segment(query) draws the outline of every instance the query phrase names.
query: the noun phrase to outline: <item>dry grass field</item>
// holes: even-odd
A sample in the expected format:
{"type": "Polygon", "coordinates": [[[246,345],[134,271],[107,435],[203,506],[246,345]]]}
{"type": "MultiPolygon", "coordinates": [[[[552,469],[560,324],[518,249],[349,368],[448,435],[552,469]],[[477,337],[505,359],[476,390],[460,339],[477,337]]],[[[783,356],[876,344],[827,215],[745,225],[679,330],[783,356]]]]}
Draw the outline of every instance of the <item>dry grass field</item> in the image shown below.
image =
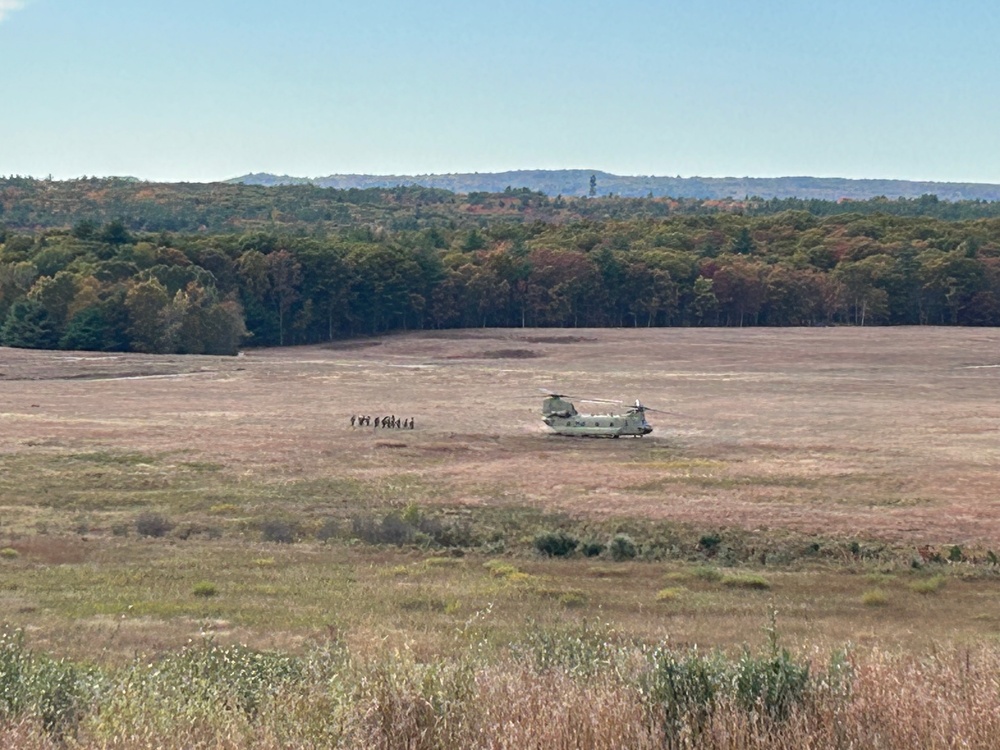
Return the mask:
{"type": "Polygon", "coordinates": [[[454,629],[488,611],[493,629],[514,636],[529,620],[551,625],[597,619],[644,637],[729,646],[757,640],[771,606],[779,609],[787,639],[798,645],[866,642],[910,645],[995,638],[1000,626],[988,553],[1000,547],[1000,401],[1000,332],[990,329],[899,328],[817,329],[492,330],[419,333],[301,348],[248,351],[234,358],[0,350],[0,546],[12,550],[1,562],[0,608],[8,622],[33,630],[39,643],[70,653],[155,651],[204,633],[264,645],[293,646],[334,629],[359,646],[381,638],[433,651],[445,649],[454,629]],[[311,533],[327,522],[345,529],[353,516],[409,506],[494,530],[493,542],[456,559],[437,551],[318,540],[311,533]],[[590,397],[634,400],[676,413],[649,415],[656,432],[644,439],[575,439],[550,435],[539,419],[540,386],[590,397]],[[685,554],[624,563],[600,559],[546,560],[529,553],[534,532],[562,524],[604,538],[616,531],[688,539],[685,554]],[[688,555],[703,533],[740,541],[739,568],[767,578],[758,590],[719,578],[731,562],[688,555]],[[261,542],[260,523],[269,518],[291,519],[308,533],[296,545],[261,542]],[[784,540],[798,550],[814,539],[863,552],[815,560],[775,555],[784,540]],[[413,416],[415,430],[350,429],[351,414],[413,416]],[[172,523],[163,539],[139,537],[133,523],[142,512],[157,512],[172,523]],[[962,550],[955,564],[911,570],[907,561],[934,553],[946,558],[954,544],[962,550]],[[483,568],[492,559],[512,559],[513,572],[483,568]],[[192,596],[199,582],[218,588],[218,596],[192,596]],[[891,556],[865,560],[863,550],[886,548],[891,556]]]}
{"type": "Polygon", "coordinates": [[[984,329],[814,329],[786,330],[497,330],[421,333],[295,349],[253,350],[234,358],[0,350],[0,745],[30,748],[259,748],[674,747],[680,748],[995,747],[1000,711],[995,676],[1000,657],[998,470],[1000,466],[1000,332],[984,329]],[[643,439],[601,440],[551,436],[539,420],[540,388],[643,403],[673,413],[649,415],[656,432],[643,439]],[[415,418],[415,430],[351,429],[351,414],[415,418]],[[545,557],[536,548],[540,533],[581,542],[569,557],[545,557]]]}
{"type": "Polygon", "coordinates": [[[158,455],[181,464],[218,464],[230,475],[257,482],[399,479],[419,483],[436,502],[475,505],[509,503],[585,515],[672,519],[707,524],[849,533],[915,543],[992,543],[1000,538],[997,488],[1000,465],[1000,334],[991,329],[717,329],[466,331],[408,335],[316,347],[250,351],[240,358],[81,354],[0,349],[0,450],[6,461],[101,451],[158,455]],[[656,432],[645,440],[570,440],[549,435],[539,418],[540,386],[599,398],[636,399],[678,415],[651,415],[656,432]],[[350,430],[347,419],[354,413],[416,417],[415,431],[350,430]]]}

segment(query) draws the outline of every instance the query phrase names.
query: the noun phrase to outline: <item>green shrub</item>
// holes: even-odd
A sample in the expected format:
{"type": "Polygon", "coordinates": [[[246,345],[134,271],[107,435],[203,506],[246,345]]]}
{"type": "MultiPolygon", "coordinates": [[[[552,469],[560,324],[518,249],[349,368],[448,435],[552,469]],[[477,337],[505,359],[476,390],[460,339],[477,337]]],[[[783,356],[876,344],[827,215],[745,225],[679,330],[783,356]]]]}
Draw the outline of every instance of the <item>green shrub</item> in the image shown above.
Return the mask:
{"type": "Polygon", "coordinates": [[[637,546],[630,536],[623,534],[617,534],[611,540],[608,547],[612,557],[616,561],[623,561],[635,558],[638,553],[637,546]]]}
{"type": "Polygon", "coordinates": [[[721,537],[718,534],[712,533],[701,536],[699,540],[699,547],[709,555],[713,554],[721,543],[722,541],[721,537]]]}
{"type": "Polygon", "coordinates": [[[659,602],[666,602],[678,599],[683,593],[684,589],[680,587],[668,587],[657,592],[655,599],[659,602]]]}
{"type": "Polygon", "coordinates": [[[198,707],[203,711],[216,713],[223,708],[234,708],[250,716],[254,716],[264,700],[280,691],[284,686],[302,678],[303,672],[301,664],[297,658],[273,652],[260,652],[240,645],[224,647],[212,643],[188,648],[178,655],[168,656],[156,665],[156,682],[147,688],[153,693],[149,698],[156,700],[155,692],[160,692],[164,700],[179,703],[177,708],[198,707]]]}
{"type": "Polygon", "coordinates": [[[622,654],[607,626],[600,625],[596,626],[584,622],[581,626],[574,626],[564,629],[534,629],[527,632],[522,639],[510,645],[513,653],[533,664],[539,670],[561,669],[574,676],[592,676],[604,674],[618,665],[617,660],[622,654]]]}
{"type": "Polygon", "coordinates": [[[579,544],[579,540],[566,532],[560,530],[556,532],[547,532],[537,535],[534,540],[534,546],[537,551],[548,556],[564,557],[573,553],[579,544]]]}
{"type": "Polygon", "coordinates": [[[783,649],[767,658],[754,657],[747,651],[736,665],[735,686],[737,703],[749,711],[760,708],[772,718],[780,720],[786,718],[791,709],[802,702],[809,686],[809,665],[794,662],[786,650],[783,649]]]}
{"type": "Polygon", "coordinates": [[[570,608],[583,607],[587,602],[587,596],[583,591],[575,589],[571,589],[561,593],[558,597],[558,601],[563,605],[570,608]]]}
{"type": "Polygon", "coordinates": [[[218,593],[217,587],[212,583],[203,581],[196,584],[193,589],[194,596],[204,598],[210,598],[216,596],[218,593]]]}
{"type": "Polygon", "coordinates": [[[596,540],[590,540],[583,543],[581,547],[582,554],[587,557],[596,557],[601,555],[606,549],[606,545],[596,540]]]}
{"type": "Polygon", "coordinates": [[[681,656],[667,648],[658,648],[651,654],[650,667],[643,680],[643,691],[651,704],[659,708],[662,713],[669,738],[674,741],[686,726],[699,733],[712,713],[718,695],[724,692],[730,681],[725,661],[719,654],[706,655],[695,650],[681,656]]]}
{"type": "Polygon", "coordinates": [[[499,560],[491,560],[484,563],[484,567],[487,568],[492,576],[497,577],[504,578],[519,572],[518,568],[512,564],[499,560]]]}
{"type": "Polygon", "coordinates": [[[46,732],[61,740],[74,735],[78,725],[99,687],[96,674],[64,660],[55,660],[48,656],[31,653],[24,645],[23,632],[18,630],[0,632],[0,721],[22,718],[38,720],[46,732]]]}
{"type": "Polygon", "coordinates": [[[927,595],[935,593],[946,583],[946,578],[942,575],[937,575],[930,578],[922,579],[912,582],[909,586],[910,590],[916,593],[927,595]]]}
{"type": "Polygon", "coordinates": [[[863,605],[871,607],[886,606],[889,600],[887,595],[882,589],[870,589],[862,594],[861,601],[863,605]]]}
{"type": "Polygon", "coordinates": [[[757,590],[765,590],[770,589],[771,585],[769,581],[760,574],[742,573],[724,575],[721,580],[722,585],[732,588],[739,588],[757,590]]]}
{"type": "Polygon", "coordinates": [[[692,573],[696,579],[712,583],[722,580],[723,574],[717,568],[706,566],[698,566],[693,569],[692,573]]]}
{"type": "Polygon", "coordinates": [[[16,549],[9,547],[4,548],[0,549],[0,559],[12,560],[19,557],[19,553],[16,549]]]}

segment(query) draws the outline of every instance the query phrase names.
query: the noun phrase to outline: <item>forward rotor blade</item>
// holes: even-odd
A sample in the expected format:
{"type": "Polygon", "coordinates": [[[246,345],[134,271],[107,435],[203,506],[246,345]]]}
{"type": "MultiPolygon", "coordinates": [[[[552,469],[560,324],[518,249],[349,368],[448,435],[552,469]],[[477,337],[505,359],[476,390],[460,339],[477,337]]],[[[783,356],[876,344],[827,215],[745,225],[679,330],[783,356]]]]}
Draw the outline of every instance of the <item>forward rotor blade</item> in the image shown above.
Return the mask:
{"type": "Polygon", "coordinates": [[[580,397],[569,394],[561,393],[557,393],[548,389],[542,388],[537,389],[551,398],[567,399],[579,400],[582,398],[580,397]]]}
{"type": "Polygon", "coordinates": [[[595,403],[614,404],[619,405],[624,402],[617,400],[599,399],[587,398],[576,395],[560,393],[555,392],[545,388],[538,388],[539,391],[555,398],[571,399],[577,401],[591,403],[595,403]]]}

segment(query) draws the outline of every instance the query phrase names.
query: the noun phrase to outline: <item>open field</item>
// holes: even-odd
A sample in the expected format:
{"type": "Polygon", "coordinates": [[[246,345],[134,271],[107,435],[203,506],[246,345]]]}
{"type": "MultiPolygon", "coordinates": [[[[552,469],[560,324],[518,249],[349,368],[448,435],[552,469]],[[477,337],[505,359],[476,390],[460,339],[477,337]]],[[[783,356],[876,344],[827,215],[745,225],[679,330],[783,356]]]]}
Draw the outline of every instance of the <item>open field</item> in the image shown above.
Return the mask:
{"type": "Polygon", "coordinates": [[[481,617],[495,633],[512,640],[530,623],[551,628],[595,618],[642,638],[727,646],[758,642],[771,607],[779,609],[785,639],[799,646],[853,642],[907,645],[994,640],[1000,630],[991,553],[1000,548],[997,479],[1000,462],[1000,333],[991,329],[823,329],[483,330],[415,334],[283,350],[251,350],[237,359],[0,350],[0,546],[12,550],[0,563],[4,620],[32,631],[36,642],[61,652],[110,658],[171,647],[199,634],[290,649],[334,631],[357,647],[383,638],[431,654],[448,650],[456,628],[481,617]],[[655,434],[640,440],[584,440],[550,436],[539,420],[540,386],[599,398],[635,399],[678,415],[650,415],[655,434]],[[468,537],[442,549],[424,536],[401,546],[358,543],[357,518],[379,519],[409,507],[410,515],[454,524],[468,537]],[[558,528],[603,542],[623,530],[639,543],[637,560],[617,564],[607,556],[548,561],[531,552],[534,533],[558,528]],[[414,416],[415,431],[350,429],[351,414],[414,416]],[[170,521],[161,539],[136,534],[136,519],[146,512],[170,521]],[[297,544],[268,543],[267,524],[286,524],[297,544]],[[213,595],[193,595],[199,583],[212,586],[213,595]],[[762,586],[744,585],[739,576],[763,578],[762,586]],[[501,559],[512,569],[483,567],[501,559]]]}
{"type": "Polygon", "coordinates": [[[252,350],[237,358],[83,354],[0,349],[0,742],[23,748],[558,747],[798,748],[803,747],[994,747],[999,713],[995,678],[1000,649],[998,498],[1000,333],[984,329],[657,330],[471,331],[407,335],[298,349],[252,350]],[[643,403],[678,413],[650,415],[657,432],[640,440],[588,440],[550,436],[539,420],[540,388],[643,403]],[[352,413],[415,418],[415,430],[350,429],[352,413]],[[569,557],[544,557],[537,540],[579,543],[569,557]]]}
{"type": "Polygon", "coordinates": [[[996,475],[1000,464],[1000,335],[994,329],[697,329],[443,332],[286,350],[259,350],[238,358],[48,353],[6,349],[0,356],[0,447],[5,461],[34,461],[102,451],[152,455],[181,466],[212,464],[235,478],[256,482],[349,481],[364,485],[400,478],[422,485],[436,502],[476,505],[513,504],[594,516],[630,516],[749,527],[778,526],[807,532],[834,531],[916,543],[989,542],[1000,539],[996,475]],[[640,441],[573,441],[550,436],[538,418],[539,386],[603,398],[640,399],[682,416],[653,415],[654,435],[640,441]],[[414,415],[418,430],[392,433],[348,428],[351,413],[414,415]]]}

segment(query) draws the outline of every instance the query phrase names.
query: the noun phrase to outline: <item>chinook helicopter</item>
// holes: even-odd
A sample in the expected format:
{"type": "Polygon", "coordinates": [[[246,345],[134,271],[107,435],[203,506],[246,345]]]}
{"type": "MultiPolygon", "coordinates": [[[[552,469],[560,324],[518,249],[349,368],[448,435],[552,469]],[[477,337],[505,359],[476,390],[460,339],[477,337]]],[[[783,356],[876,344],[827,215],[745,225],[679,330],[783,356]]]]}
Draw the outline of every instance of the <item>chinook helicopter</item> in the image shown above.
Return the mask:
{"type": "Polygon", "coordinates": [[[642,405],[638,400],[623,411],[619,408],[620,413],[590,414],[580,414],[568,399],[573,398],[584,402],[610,404],[622,406],[622,402],[602,399],[589,399],[551,392],[546,389],[538,389],[547,394],[542,406],[542,421],[557,434],[569,436],[618,438],[622,436],[641,437],[652,432],[654,428],[646,421],[645,412],[669,413],[642,405]]]}

